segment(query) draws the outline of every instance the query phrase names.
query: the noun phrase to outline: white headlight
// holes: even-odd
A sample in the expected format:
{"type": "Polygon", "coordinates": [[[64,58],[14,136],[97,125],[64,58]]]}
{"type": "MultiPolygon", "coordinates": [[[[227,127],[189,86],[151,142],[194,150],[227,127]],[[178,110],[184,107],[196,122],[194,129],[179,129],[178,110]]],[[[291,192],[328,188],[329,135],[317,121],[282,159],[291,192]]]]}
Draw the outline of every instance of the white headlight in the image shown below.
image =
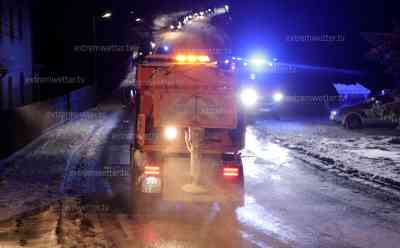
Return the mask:
{"type": "Polygon", "coordinates": [[[166,127],[164,131],[164,135],[167,140],[172,140],[176,139],[178,132],[176,127],[170,126],[168,127],[166,127]]]}
{"type": "Polygon", "coordinates": [[[244,89],[241,93],[240,97],[243,104],[246,106],[250,107],[255,105],[258,99],[258,95],[256,91],[256,90],[249,88],[248,89],[244,89]]]}
{"type": "Polygon", "coordinates": [[[273,100],[276,102],[281,102],[283,100],[284,96],[281,92],[276,92],[273,96],[273,100]]]}

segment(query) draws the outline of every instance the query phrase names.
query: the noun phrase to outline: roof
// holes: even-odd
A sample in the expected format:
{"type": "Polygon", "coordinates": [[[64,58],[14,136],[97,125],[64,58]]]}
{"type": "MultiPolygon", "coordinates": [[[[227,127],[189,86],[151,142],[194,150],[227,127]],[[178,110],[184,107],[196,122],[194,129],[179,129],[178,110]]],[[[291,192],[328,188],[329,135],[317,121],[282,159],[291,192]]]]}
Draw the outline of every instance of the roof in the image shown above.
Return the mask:
{"type": "Polygon", "coordinates": [[[371,93],[371,91],[360,83],[350,84],[344,84],[338,83],[333,85],[335,87],[338,94],[341,95],[350,94],[363,95],[367,95],[371,93]]]}

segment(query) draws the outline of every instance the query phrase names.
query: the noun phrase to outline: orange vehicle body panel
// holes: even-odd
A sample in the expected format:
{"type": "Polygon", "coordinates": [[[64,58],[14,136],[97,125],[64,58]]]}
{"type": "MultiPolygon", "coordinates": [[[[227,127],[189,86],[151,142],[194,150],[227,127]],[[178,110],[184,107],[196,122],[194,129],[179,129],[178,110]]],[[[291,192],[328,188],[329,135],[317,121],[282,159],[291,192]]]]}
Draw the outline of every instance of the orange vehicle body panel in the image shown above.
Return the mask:
{"type": "Polygon", "coordinates": [[[196,127],[208,129],[218,129],[218,132],[212,132],[207,135],[202,149],[206,152],[220,153],[229,152],[237,152],[242,145],[230,138],[229,131],[237,128],[236,84],[232,73],[219,71],[215,66],[205,65],[185,65],[169,63],[159,64],[138,65],[137,85],[140,93],[140,104],[137,129],[137,142],[143,150],[152,151],[177,152],[187,152],[184,142],[183,133],[179,133],[177,141],[169,142],[162,138],[147,132],[148,129],[159,130],[170,125],[181,128],[196,127]]]}

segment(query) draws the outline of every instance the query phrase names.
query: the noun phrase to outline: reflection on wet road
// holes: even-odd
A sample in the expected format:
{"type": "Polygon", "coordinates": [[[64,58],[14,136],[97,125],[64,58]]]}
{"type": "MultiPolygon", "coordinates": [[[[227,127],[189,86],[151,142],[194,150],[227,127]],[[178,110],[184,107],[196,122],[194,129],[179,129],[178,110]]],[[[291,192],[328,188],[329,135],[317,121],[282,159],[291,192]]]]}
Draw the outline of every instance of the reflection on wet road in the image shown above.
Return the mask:
{"type": "MultiPolygon", "coordinates": [[[[399,247],[400,239],[400,201],[365,186],[357,185],[323,171],[317,170],[294,158],[289,151],[276,144],[268,142],[262,129],[249,127],[246,133],[246,147],[242,153],[245,178],[245,206],[235,208],[213,202],[193,203],[184,203],[160,201],[152,205],[143,204],[131,216],[125,208],[130,196],[129,191],[130,178],[126,175],[110,178],[111,198],[100,199],[96,196],[93,203],[90,198],[87,203],[61,203],[43,211],[20,217],[0,224],[0,247],[58,247],[116,247],[174,247],[202,248],[237,247],[305,247],[399,247]],[[92,209],[96,211],[85,211],[92,209]]],[[[128,169],[129,157],[126,147],[130,139],[107,146],[112,157],[108,157],[110,164],[118,164],[123,169],[128,169]]],[[[119,137],[118,132],[125,133],[130,122],[126,121],[115,129],[113,134],[119,137]]],[[[102,180],[99,176],[95,180],[102,180]]]]}

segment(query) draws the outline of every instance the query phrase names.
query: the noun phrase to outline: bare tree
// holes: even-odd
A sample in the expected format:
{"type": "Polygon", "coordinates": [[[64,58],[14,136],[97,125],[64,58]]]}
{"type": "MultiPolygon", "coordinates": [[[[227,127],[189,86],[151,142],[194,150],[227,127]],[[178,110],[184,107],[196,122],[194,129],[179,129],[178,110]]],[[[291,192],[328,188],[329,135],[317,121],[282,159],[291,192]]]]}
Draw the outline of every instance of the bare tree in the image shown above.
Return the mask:
{"type": "Polygon", "coordinates": [[[373,46],[367,53],[367,58],[370,60],[376,61],[384,65],[385,69],[385,73],[392,75],[395,81],[398,88],[400,88],[400,24],[398,21],[394,21],[395,27],[393,33],[362,33],[363,37],[373,46]]]}
{"type": "Polygon", "coordinates": [[[383,65],[385,69],[385,73],[392,76],[395,81],[396,89],[389,93],[394,97],[395,101],[393,103],[389,103],[379,107],[381,111],[379,111],[381,118],[400,124],[400,54],[400,24],[398,21],[394,21],[395,27],[393,33],[362,33],[363,37],[373,46],[366,55],[367,59],[378,62],[383,65]]]}

